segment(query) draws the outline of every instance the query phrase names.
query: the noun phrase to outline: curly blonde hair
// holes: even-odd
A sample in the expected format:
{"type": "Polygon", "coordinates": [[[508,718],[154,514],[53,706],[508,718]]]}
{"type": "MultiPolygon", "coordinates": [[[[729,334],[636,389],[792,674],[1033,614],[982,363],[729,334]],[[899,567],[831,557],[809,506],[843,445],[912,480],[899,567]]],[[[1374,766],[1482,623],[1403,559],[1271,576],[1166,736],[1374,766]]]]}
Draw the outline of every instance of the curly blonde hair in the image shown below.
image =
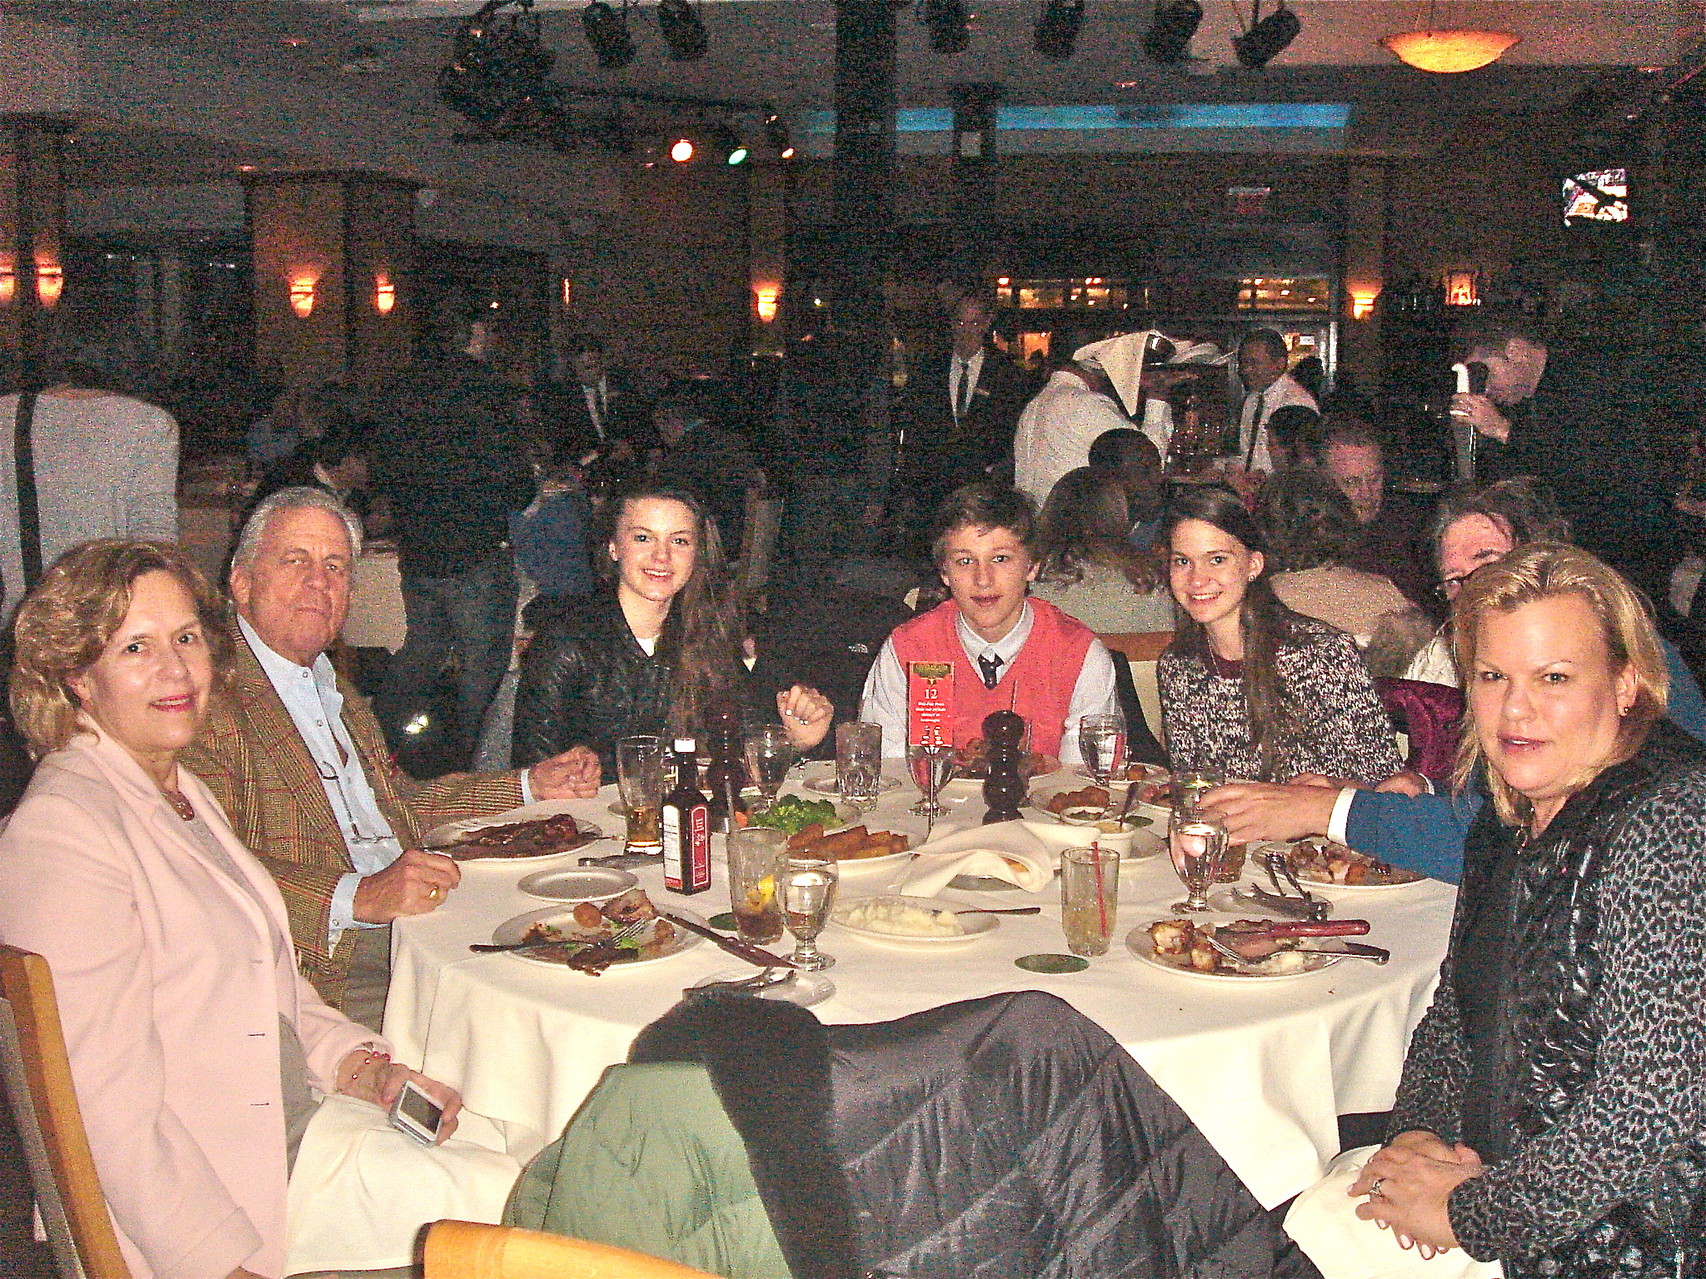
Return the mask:
{"type": "Polygon", "coordinates": [[[14,622],[15,648],[9,695],[15,725],[36,758],[65,745],[78,729],[79,702],[68,684],[97,660],[130,611],[135,581],[150,572],[165,572],[184,586],[194,601],[214,667],[215,691],[222,691],[230,679],[232,647],[222,601],[196,566],[178,546],[162,542],[112,539],[81,543],[64,552],[20,606],[14,622]]]}
{"type": "MultiPolygon", "coordinates": [[[[1570,594],[1583,598],[1593,613],[1613,671],[1632,670],[1636,687],[1635,699],[1620,723],[1618,739],[1609,758],[1586,761],[1571,787],[1578,790],[1605,769],[1630,758],[1668,708],[1669,673],[1653,622],[1639,593],[1613,569],[1584,550],[1566,543],[1528,542],[1500,560],[1483,566],[1466,579],[1451,612],[1453,655],[1466,680],[1474,680],[1482,617],[1493,612],[1510,612],[1535,601],[1570,594]]],[[[1487,789],[1501,820],[1508,825],[1526,824],[1532,816],[1532,804],[1489,767],[1485,771],[1487,789]]],[[[1464,716],[1454,780],[1461,790],[1485,761],[1473,715],[1464,716]]]]}

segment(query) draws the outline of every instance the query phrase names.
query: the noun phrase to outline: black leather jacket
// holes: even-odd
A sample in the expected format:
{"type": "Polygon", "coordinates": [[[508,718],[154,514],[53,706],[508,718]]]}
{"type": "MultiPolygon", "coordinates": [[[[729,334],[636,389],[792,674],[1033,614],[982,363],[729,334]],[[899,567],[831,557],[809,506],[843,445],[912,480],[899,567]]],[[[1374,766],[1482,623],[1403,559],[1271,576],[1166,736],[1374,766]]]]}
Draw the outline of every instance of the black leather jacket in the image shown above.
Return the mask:
{"type": "Polygon", "coordinates": [[[523,661],[516,700],[512,760],[516,767],[526,767],[578,744],[597,752],[607,780],[615,777],[615,742],[624,735],[665,733],[672,668],[666,657],[673,648],[668,632],[658,640],[659,657],[646,654],[634,637],[612,591],[604,590],[553,616],[533,639],[523,661]]]}

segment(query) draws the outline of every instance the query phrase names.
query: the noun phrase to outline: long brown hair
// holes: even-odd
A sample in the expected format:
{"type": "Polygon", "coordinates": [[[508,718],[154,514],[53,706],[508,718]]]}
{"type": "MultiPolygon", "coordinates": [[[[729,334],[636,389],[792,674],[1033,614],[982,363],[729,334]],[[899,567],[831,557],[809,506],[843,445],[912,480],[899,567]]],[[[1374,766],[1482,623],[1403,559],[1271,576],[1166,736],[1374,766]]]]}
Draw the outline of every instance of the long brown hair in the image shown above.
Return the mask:
{"type": "Polygon", "coordinates": [[[1154,592],[1161,582],[1155,558],[1138,551],[1129,540],[1131,520],[1124,482],[1118,473],[1083,467],[1068,472],[1056,483],[1042,509],[1038,524],[1042,547],[1040,578],[1052,582],[1071,584],[1082,582],[1086,565],[1097,564],[1117,569],[1138,592],[1154,592]]]}
{"type": "Polygon", "coordinates": [[[741,701],[742,660],[746,635],[744,612],[737,597],[715,520],[697,497],[683,490],[660,487],[643,487],[622,492],[610,502],[606,545],[612,540],[626,510],[634,502],[651,499],[676,502],[688,509],[693,519],[696,551],[693,573],[672,601],[656,647],[656,656],[673,670],[667,727],[673,736],[699,738],[711,710],[741,701]]]}
{"type": "MultiPolygon", "coordinates": [[[[1292,746],[1301,741],[1305,719],[1280,678],[1277,661],[1279,650],[1294,641],[1297,625],[1305,620],[1280,602],[1270,585],[1271,559],[1261,529],[1237,495],[1229,488],[1214,485],[1187,487],[1173,498],[1163,518],[1158,539],[1168,545],[1180,524],[1190,520],[1202,521],[1238,540],[1247,550],[1264,554],[1262,573],[1248,583],[1240,612],[1240,627],[1244,645],[1243,676],[1248,726],[1263,776],[1255,780],[1281,781],[1282,764],[1292,746]]],[[[1196,658],[1212,670],[1214,666],[1206,629],[1177,607],[1177,623],[1171,651],[1196,658]]]]}

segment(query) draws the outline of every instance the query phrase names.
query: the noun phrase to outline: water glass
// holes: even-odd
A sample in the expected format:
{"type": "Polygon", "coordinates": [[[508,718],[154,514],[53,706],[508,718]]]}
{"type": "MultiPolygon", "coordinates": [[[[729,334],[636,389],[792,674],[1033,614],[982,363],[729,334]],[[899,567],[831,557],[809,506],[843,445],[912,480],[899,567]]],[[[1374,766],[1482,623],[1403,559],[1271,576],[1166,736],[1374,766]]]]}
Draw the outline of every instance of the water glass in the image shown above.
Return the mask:
{"type": "Polygon", "coordinates": [[[627,822],[625,854],[662,855],[660,810],[664,787],[664,751],[662,739],[655,735],[637,735],[620,738],[617,745],[618,784],[627,822]]]}
{"type": "Polygon", "coordinates": [[[833,907],[838,883],[838,864],[832,859],[809,857],[786,857],[782,863],[778,886],[786,928],[796,937],[796,949],[787,957],[798,968],[809,971],[818,971],[834,966],[835,960],[817,949],[816,940],[833,907]]]}
{"type": "Polygon", "coordinates": [[[1222,785],[1225,779],[1220,771],[1211,767],[1176,769],[1173,780],[1173,789],[1175,808],[1182,808],[1194,812],[1199,808],[1202,797],[1207,791],[1222,785]]]}
{"type": "MultiPolygon", "coordinates": [[[[1123,716],[1116,714],[1097,714],[1080,717],[1079,726],[1079,749],[1086,770],[1095,782],[1104,789],[1109,789],[1113,778],[1123,776],[1126,766],[1126,734],[1123,716]]],[[[1110,788],[1109,801],[1111,806],[1112,796],[1110,788]]]]}
{"type": "Polygon", "coordinates": [[[1201,912],[1209,909],[1206,894],[1224,863],[1227,847],[1227,834],[1219,819],[1213,815],[1180,805],[1174,810],[1169,825],[1169,847],[1175,870],[1188,891],[1186,900],[1173,904],[1171,909],[1177,912],[1201,912]]]}
{"type": "Polygon", "coordinates": [[[761,727],[745,736],[744,747],[749,776],[768,804],[774,803],[788,771],[795,759],[797,751],[780,723],[761,727]]]}
{"type": "Polygon", "coordinates": [[[732,831],[727,840],[728,867],[731,905],[739,937],[754,944],[766,945],[779,939],[783,931],[782,909],[778,891],[777,876],[786,850],[787,836],[780,830],[758,826],[732,831]]]}
{"type": "Polygon", "coordinates": [[[883,742],[881,725],[873,722],[849,722],[836,726],[837,787],[841,798],[858,812],[864,812],[874,805],[880,792],[883,742]]]}
{"type": "Polygon", "coordinates": [[[1075,955],[1090,957],[1106,954],[1115,929],[1120,861],[1120,854],[1111,848],[1067,848],[1062,854],[1060,877],[1062,897],[1062,928],[1068,948],[1075,955]]]}

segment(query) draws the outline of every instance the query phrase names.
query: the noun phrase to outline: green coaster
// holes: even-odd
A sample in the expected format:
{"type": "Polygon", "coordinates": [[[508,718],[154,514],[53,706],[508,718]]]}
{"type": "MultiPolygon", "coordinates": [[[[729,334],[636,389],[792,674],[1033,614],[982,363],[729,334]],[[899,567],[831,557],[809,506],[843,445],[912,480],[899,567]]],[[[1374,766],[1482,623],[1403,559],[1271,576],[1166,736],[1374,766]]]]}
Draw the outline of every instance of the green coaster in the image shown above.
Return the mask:
{"type": "Polygon", "coordinates": [[[1088,961],[1084,958],[1068,954],[1050,953],[1041,953],[1022,956],[1014,961],[1017,966],[1026,971],[1043,974],[1057,975],[1081,972],[1088,968],[1088,961]]]}
{"type": "Polygon", "coordinates": [[[725,912],[711,917],[706,921],[711,927],[719,930],[732,932],[736,930],[737,924],[733,912],[725,912]]]}

